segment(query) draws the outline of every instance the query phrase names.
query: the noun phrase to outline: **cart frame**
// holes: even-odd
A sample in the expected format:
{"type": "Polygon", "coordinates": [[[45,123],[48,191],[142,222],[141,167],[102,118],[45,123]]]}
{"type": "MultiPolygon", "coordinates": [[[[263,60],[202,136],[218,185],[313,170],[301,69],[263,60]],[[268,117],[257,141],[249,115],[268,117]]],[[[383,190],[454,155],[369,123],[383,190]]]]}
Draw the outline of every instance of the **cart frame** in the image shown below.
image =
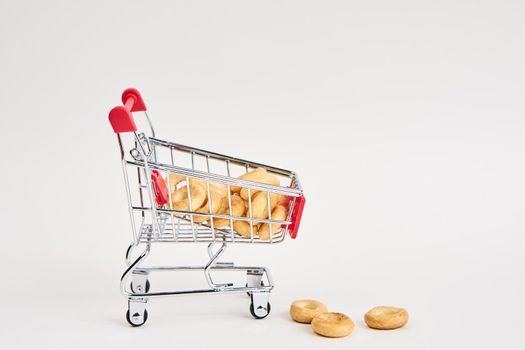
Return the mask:
{"type": "Polygon", "coordinates": [[[163,140],[156,138],[154,128],[141,95],[136,89],[128,88],[122,94],[122,106],[113,107],[108,117],[118,140],[133,235],[133,239],[126,252],[126,268],[121,278],[120,286],[121,292],[128,300],[127,321],[133,326],[141,326],[148,318],[146,304],[149,298],[193,294],[248,293],[251,299],[250,312],[257,319],[266,317],[270,311],[269,297],[274,285],[268,269],[260,266],[237,266],[232,262],[218,262],[229,243],[247,243],[272,244],[282,242],[288,233],[294,239],[297,234],[305,201],[301,185],[296,173],[275,167],[163,140]],[[183,242],[208,243],[207,250],[209,259],[206,264],[199,266],[156,266],[142,265],[150,252],[154,243],[179,243],[183,242]],[[149,273],[162,271],[203,271],[209,288],[188,290],[150,292],[149,273]],[[270,194],[277,194],[289,198],[287,220],[273,220],[270,213],[268,219],[257,219],[252,216],[251,197],[257,191],[266,193],[270,209],[270,194]],[[156,181],[163,175],[172,173],[185,177],[190,210],[176,210],[171,207],[171,196],[171,184],[167,175],[167,196],[162,203],[163,184],[156,181]],[[262,167],[272,173],[290,181],[290,186],[276,186],[238,179],[231,174],[232,166],[242,167],[246,170],[262,167]],[[205,181],[210,200],[208,213],[197,212],[191,206],[190,181],[205,181]],[[228,213],[216,214],[211,209],[210,184],[220,184],[228,187],[228,213]],[[247,188],[249,217],[232,216],[231,186],[247,188]],[[214,271],[238,271],[246,274],[246,284],[238,287],[232,283],[216,283],[212,277],[214,271]],[[132,112],[144,112],[150,135],[138,131],[132,112]],[[239,235],[233,228],[233,222],[238,220],[250,223],[250,237],[239,235]],[[270,228],[269,240],[260,240],[252,228],[262,224],[268,224],[270,228]],[[192,168],[177,165],[180,154],[188,154],[192,168]],[[210,169],[212,160],[225,165],[224,175],[210,169]],[[214,228],[214,219],[227,219],[230,223],[229,228],[214,228]],[[202,171],[195,167],[196,157],[205,160],[205,167],[202,171]],[[193,222],[196,216],[206,216],[210,224],[193,222]],[[163,162],[159,156],[160,152],[168,153],[169,162],[163,162]],[[131,174],[135,170],[137,175],[136,183],[132,185],[131,174]],[[274,224],[280,227],[274,236],[272,229],[274,224]]]}

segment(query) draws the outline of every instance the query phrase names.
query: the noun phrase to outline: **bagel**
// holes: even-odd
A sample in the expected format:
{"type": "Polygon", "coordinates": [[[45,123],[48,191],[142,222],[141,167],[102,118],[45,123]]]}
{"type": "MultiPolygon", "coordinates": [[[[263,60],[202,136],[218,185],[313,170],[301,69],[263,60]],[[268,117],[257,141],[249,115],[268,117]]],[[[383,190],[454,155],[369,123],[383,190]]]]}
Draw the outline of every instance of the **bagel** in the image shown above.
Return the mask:
{"type": "MultiPolygon", "coordinates": [[[[227,207],[227,196],[220,192],[214,190],[210,190],[210,196],[200,208],[194,211],[208,214],[211,206],[211,213],[216,214],[220,212],[223,208],[227,207]]],[[[193,215],[193,222],[201,223],[209,220],[209,216],[205,215],[206,216],[193,215]]]]}
{"type": "Polygon", "coordinates": [[[172,192],[171,195],[171,203],[173,208],[173,203],[179,202],[184,200],[187,199],[187,188],[185,187],[183,187],[172,192]]]}
{"type": "Polygon", "coordinates": [[[177,188],[177,185],[183,181],[187,180],[186,179],[186,177],[175,173],[171,173],[165,178],[167,179],[165,181],[167,186],[169,183],[169,189],[170,193],[174,192],[177,188]]]}
{"type": "Polygon", "coordinates": [[[221,206],[218,212],[222,214],[228,211],[229,206],[228,195],[226,194],[221,202],[221,206]]]}
{"type": "MultiPolygon", "coordinates": [[[[228,211],[229,205],[228,196],[225,197],[226,206],[220,214],[230,215],[236,217],[242,216],[245,212],[245,203],[239,195],[235,194],[231,196],[231,212],[228,211]]],[[[230,225],[230,220],[223,218],[214,218],[213,221],[214,227],[217,228],[225,227],[230,225]]]]}
{"type": "Polygon", "coordinates": [[[368,327],[376,329],[385,330],[400,328],[406,324],[408,320],[408,312],[403,308],[383,306],[378,306],[368,311],[365,315],[364,319],[368,327]]]}
{"type": "MultiPolygon", "coordinates": [[[[268,192],[263,192],[259,191],[252,197],[251,206],[251,217],[257,219],[266,219],[268,216],[268,192]]],[[[278,199],[278,195],[274,193],[270,193],[270,205],[273,209],[277,203],[278,199]]],[[[249,212],[246,213],[249,215],[249,212]]]]}
{"type": "MultiPolygon", "coordinates": [[[[233,223],[233,228],[236,232],[238,234],[243,237],[247,238],[251,238],[251,235],[250,224],[248,221],[240,220],[235,220],[233,223]]],[[[257,234],[258,229],[258,225],[254,223],[252,227],[253,227],[253,236],[254,238],[257,234]]]]}
{"type": "Polygon", "coordinates": [[[316,315],[320,313],[327,312],[328,310],[326,306],[320,302],[315,300],[298,300],[293,302],[290,308],[290,314],[293,320],[300,323],[305,323],[309,324],[316,315]]]}
{"type": "MultiPolygon", "coordinates": [[[[190,210],[190,203],[188,200],[188,186],[184,186],[176,190],[172,193],[171,200],[171,205],[172,209],[186,211],[190,210]]],[[[193,184],[189,184],[189,191],[191,195],[191,209],[195,210],[203,205],[207,197],[206,193],[203,187],[199,185],[193,184]]]]}
{"type": "MultiPolygon", "coordinates": [[[[256,179],[251,181],[255,181],[260,183],[267,184],[275,186],[280,186],[280,181],[275,175],[265,172],[256,179]]],[[[243,199],[248,200],[249,198],[248,192],[248,188],[243,188],[240,190],[240,194],[243,199]]],[[[255,194],[259,192],[259,191],[251,189],[250,192],[252,200],[253,199],[255,194]]]]}
{"type": "Polygon", "coordinates": [[[190,179],[190,184],[194,183],[199,185],[203,187],[207,192],[208,188],[207,184],[209,184],[210,192],[213,191],[217,192],[223,195],[227,195],[228,191],[227,185],[211,182],[206,182],[205,180],[195,179],[190,179]]]}
{"type": "MultiPolygon", "coordinates": [[[[270,225],[271,227],[271,232],[272,236],[281,228],[281,224],[273,224],[263,223],[258,231],[259,238],[263,240],[270,240],[270,225]]],[[[288,212],[285,206],[277,205],[272,211],[271,220],[277,220],[282,221],[286,220],[288,212]]]]}
{"type": "Polygon", "coordinates": [[[314,332],[320,335],[327,337],[334,337],[334,338],[347,336],[351,334],[355,326],[353,321],[347,316],[343,314],[339,313],[328,312],[324,312],[316,315],[312,320],[311,325],[314,332]]]}
{"type": "Polygon", "coordinates": [[[289,197],[285,196],[286,195],[279,194],[277,200],[277,205],[281,205],[282,206],[287,207],[290,201],[289,197]]]}
{"type": "MultiPolygon", "coordinates": [[[[254,181],[258,182],[258,179],[264,177],[266,173],[266,169],[260,167],[255,169],[240,176],[239,179],[245,180],[248,181],[254,181]]],[[[234,193],[238,193],[241,191],[241,187],[235,186],[231,186],[231,191],[234,193]]]]}

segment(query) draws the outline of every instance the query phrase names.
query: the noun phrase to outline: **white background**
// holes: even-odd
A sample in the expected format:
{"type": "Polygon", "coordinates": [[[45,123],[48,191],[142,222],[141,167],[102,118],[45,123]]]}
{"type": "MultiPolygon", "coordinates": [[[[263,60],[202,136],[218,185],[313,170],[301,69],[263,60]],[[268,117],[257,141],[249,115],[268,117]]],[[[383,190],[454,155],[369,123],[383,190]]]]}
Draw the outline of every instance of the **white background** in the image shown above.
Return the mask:
{"type": "MultiPolygon", "coordinates": [[[[524,302],[525,113],[525,4],[521,1],[108,1],[0,1],[1,209],[1,261],[2,265],[0,335],[2,348],[163,348],[278,348],[431,349],[454,348],[524,348],[524,302]],[[269,266],[275,280],[271,316],[261,321],[250,318],[247,298],[241,295],[196,296],[150,300],[148,322],[141,328],[129,328],[124,318],[126,299],[119,294],[119,279],[124,267],[123,254],[131,238],[116,140],[106,117],[128,85],[140,89],[161,138],[296,170],[300,174],[308,201],[298,239],[274,246],[237,246],[228,248],[225,260],[269,266]],[[314,298],[351,317],[357,325],[352,336],[340,340],[315,336],[308,326],[293,323],[288,316],[289,303],[298,298],[314,298]],[[410,312],[410,322],[402,329],[384,332],[367,329],[362,320],[365,311],[377,305],[403,306],[410,312]]],[[[158,258],[171,263],[203,263],[206,246],[174,245],[161,250],[158,258]]],[[[152,281],[153,286],[204,286],[202,276],[164,274],[152,281]]]]}

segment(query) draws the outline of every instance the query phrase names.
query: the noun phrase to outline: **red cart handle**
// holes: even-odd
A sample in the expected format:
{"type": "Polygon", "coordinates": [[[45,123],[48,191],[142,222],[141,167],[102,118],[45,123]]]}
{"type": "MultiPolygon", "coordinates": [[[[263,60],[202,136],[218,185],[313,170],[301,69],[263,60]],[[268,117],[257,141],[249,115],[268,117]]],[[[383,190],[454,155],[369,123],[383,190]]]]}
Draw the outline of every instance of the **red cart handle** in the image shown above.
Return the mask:
{"type": "Polygon", "coordinates": [[[304,208],[306,200],[303,194],[302,196],[298,197],[296,197],[295,203],[291,217],[291,223],[289,227],[289,231],[291,239],[295,239],[297,236],[301,220],[302,215],[304,208]]]}
{"type": "Polygon", "coordinates": [[[122,102],[125,106],[117,106],[112,109],[109,114],[109,120],[115,133],[133,132],[138,131],[131,112],[144,111],[148,110],[138,90],[131,88],[127,88],[122,95],[122,102]]]}

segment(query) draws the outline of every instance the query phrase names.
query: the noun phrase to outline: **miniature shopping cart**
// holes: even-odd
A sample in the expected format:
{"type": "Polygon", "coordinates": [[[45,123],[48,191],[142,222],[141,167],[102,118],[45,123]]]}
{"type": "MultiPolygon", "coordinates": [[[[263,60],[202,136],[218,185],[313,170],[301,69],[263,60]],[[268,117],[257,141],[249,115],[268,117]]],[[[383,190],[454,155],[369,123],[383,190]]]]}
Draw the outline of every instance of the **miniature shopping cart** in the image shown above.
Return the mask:
{"type": "Polygon", "coordinates": [[[143,99],[137,90],[131,88],[124,91],[122,98],[123,106],[114,107],[108,115],[119,144],[133,237],[126,254],[127,267],[121,278],[121,291],[128,299],[127,321],[134,326],[141,326],[148,318],[146,304],[149,298],[173,295],[222,293],[247,293],[251,298],[250,313],[257,319],[266,317],[270,311],[269,295],[274,285],[266,267],[238,266],[228,262],[218,262],[228,243],[246,243],[275,244],[283,241],[288,234],[294,239],[297,235],[305,200],[297,175],[293,172],[270,166],[158,139],[147,113],[143,99]],[[180,242],[208,243],[207,250],[210,259],[202,266],[147,266],[142,264],[150,252],[153,243],[176,243],[180,242]],[[170,291],[150,291],[149,273],[174,270],[202,271],[209,287],[205,289],[170,291]],[[271,208],[271,197],[277,195],[286,200],[286,216],[284,220],[272,219],[272,211],[268,209],[268,217],[260,219],[252,215],[252,198],[257,192],[267,197],[267,208],[271,208]],[[192,207],[191,181],[199,181],[207,189],[209,209],[205,214],[192,207]],[[261,168],[279,179],[280,185],[243,180],[238,177],[257,168],[261,168]],[[245,216],[235,216],[232,207],[232,187],[243,189],[247,195],[245,216]],[[210,189],[214,186],[227,187],[227,205],[221,213],[214,212],[210,189]],[[214,280],[217,271],[239,271],[246,274],[246,281],[241,284],[218,282],[214,280]],[[189,208],[173,209],[173,191],[185,191],[189,208]],[[144,112],[148,134],[139,131],[131,112],[144,112]],[[257,228],[265,224],[270,226],[270,235],[264,238],[257,236],[257,228]],[[234,228],[237,221],[249,224],[249,232],[240,234],[234,228]],[[219,218],[229,222],[225,227],[213,227],[219,218]],[[170,182],[173,176],[183,180],[176,184],[170,182]]]}

